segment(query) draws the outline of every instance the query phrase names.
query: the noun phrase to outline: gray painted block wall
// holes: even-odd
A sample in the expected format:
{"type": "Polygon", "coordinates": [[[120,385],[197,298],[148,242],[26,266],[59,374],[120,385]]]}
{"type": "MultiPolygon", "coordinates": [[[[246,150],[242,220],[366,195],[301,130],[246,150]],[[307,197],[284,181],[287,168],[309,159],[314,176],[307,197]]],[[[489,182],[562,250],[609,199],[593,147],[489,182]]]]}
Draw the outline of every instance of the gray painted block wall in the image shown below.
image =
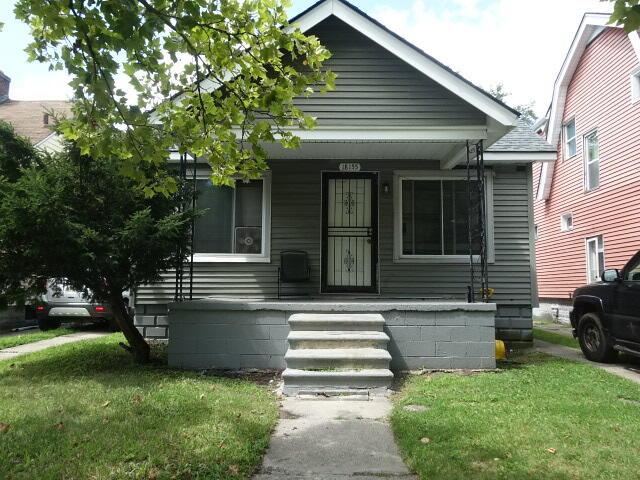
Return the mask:
{"type": "MultiPolygon", "coordinates": [[[[212,310],[177,310],[170,313],[171,337],[169,344],[169,364],[174,367],[189,369],[237,369],[248,368],[271,369],[285,369],[284,355],[287,350],[288,318],[293,312],[270,310],[238,311],[212,310]]],[[[483,369],[495,367],[494,312],[428,311],[394,311],[382,312],[386,322],[385,330],[391,339],[388,349],[392,357],[391,369],[397,371],[423,369],[483,369]]]]}

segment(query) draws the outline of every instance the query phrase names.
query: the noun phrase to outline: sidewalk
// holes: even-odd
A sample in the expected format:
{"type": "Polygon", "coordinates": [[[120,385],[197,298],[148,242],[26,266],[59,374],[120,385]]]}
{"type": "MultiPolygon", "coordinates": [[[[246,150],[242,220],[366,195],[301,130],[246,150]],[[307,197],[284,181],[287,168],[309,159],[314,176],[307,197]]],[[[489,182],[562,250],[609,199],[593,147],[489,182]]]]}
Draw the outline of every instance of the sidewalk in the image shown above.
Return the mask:
{"type": "Polygon", "coordinates": [[[616,364],[607,364],[592,362],[586,359],[580,350],[546,342],[539,340],[534,340],[534,348],[539,351],[546,354],[588,364],[595,367],[600,368],[619,377],[625,378],[634,382],[640,384],[640,360],[629,357],[621,357],[623,361],[616,364]]]}
{"type": "Polygon", "coordinates": [[[78,332],[49,339],[0,350],[0,361],[14,358],[19,356],[57,346],[80,341],[98,338],[109,334],[109,332],[78,332]]]}
{"type": "Polygon", "coordinates": [[[391,403],[387,397],[374,397],[370,400],[308,400],[289,397],[282,400],[281,418],[271,438],[270,445],[260,470],[253,480],[315,479],[330,480],[356,479],[361,480],[379,480],[383,478],[398,480],[414,480],[401,458],[387,419],[391,409],[391,403]]]}

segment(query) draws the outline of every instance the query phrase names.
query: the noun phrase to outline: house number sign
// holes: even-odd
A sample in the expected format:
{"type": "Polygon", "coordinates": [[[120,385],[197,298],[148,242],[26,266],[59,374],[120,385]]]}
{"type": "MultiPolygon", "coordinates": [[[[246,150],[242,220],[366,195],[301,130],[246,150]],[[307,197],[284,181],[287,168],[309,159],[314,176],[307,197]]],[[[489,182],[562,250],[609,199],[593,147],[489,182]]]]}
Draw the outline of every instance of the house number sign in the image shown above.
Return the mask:
{"type": "Polygon", "coordinates": [[[340,163],[339,166],[339,171],[344,172],[358,172],[362,169],[360,163],[340,163]]]}

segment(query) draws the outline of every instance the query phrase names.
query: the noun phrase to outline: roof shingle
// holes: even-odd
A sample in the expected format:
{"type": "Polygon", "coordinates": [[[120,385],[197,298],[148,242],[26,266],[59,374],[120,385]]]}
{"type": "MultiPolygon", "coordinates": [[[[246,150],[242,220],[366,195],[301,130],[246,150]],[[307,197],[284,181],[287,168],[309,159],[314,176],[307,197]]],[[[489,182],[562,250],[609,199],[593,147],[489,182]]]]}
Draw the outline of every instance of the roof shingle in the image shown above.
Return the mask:
{"type": "Polygon", "coordinates": [[[11,124],[19,135],[26,137],[34,144],[36,144],[48,137],[52,132],[52,128],[54,124],[53,118],[50,119],[49,124],[44,124],[44,114],[52,111],[56,114],[61,115],[68,115],[71,110],[71,106],[70,102],[64,101],[24,101],[8,100],[0,104],[0,120],[3,120],[11,124]]]}
{"type": "Polygon", "coordinates": [[[555,148],[538,135],[520,118],[515,128],[501,138],[488,148],[487,151],[494,152],[556,152],[555,148]]]}

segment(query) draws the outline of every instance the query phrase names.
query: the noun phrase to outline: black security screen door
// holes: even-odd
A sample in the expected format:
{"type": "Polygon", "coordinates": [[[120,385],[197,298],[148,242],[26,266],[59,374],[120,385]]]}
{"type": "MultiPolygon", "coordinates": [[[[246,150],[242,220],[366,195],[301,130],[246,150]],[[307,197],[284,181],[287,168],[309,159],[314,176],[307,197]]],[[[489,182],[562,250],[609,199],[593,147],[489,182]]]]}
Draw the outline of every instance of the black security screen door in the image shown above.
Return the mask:
{"type": "Polygon", "coordinates": [[[328,293],[369,293],[377,291],[377,231],[378,185],[376,173],[344,173],[324,172],[322,178],[322,202],[323,206],[322,231],[322,291],[328,293]]]}

